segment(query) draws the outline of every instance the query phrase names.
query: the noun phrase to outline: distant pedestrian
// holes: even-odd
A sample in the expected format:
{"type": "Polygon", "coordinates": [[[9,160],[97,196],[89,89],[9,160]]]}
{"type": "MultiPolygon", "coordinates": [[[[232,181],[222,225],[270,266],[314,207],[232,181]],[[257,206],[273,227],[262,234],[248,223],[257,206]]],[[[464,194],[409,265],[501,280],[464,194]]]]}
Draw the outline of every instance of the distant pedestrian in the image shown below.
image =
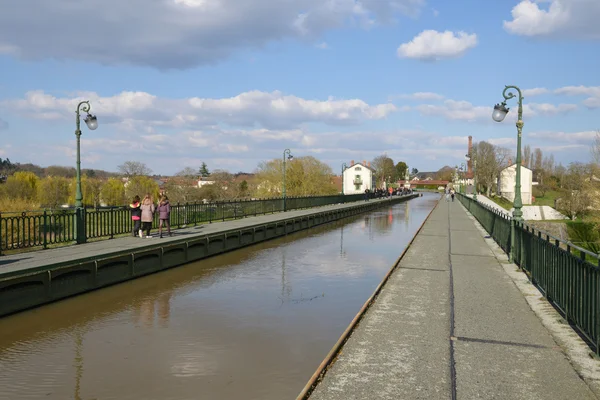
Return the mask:
{"type": "Polygon", "coordinates": [[[451,198],[452,202],[454,202],[455,194],[455,190],[452,188],[450,191],[451,198]]]}
{"type": "Polygon", "coordinates": [[[155,211],[155,207],[153,203],[152,196],[147,193],[142,202],[141,211],[142,231],[146,232],[146,238],[151,238],[150,233],[152,226],[153,216],[155,211]]]}
{"type": "Polygon", "coordinates": [[[167,196],[162,196],[161,200],[158,206],[157,210],[159,214],[159,237],[162,238],[162,230],[163,224],[166,226],[169,236],[172,236],[170,229],[170,206],[169,201],[167,196]]]}
{"type": "Polygon", "coordinates": [[[133,199],[130,205],[131,214],[131,218],[133,222],[133,236],[135,237],[137,236],[142,237],[141,223],[141,219],[142,213],[140,205],[140,197],[136,195],[133,199]]]}

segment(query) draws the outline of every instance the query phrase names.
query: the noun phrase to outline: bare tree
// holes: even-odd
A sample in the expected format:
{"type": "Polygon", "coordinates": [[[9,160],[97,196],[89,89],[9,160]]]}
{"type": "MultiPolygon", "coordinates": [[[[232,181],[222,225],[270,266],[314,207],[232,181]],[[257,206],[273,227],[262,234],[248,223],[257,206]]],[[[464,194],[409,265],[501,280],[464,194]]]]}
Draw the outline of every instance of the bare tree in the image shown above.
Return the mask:
{"type": "Polygon", "coordinates": [[[373,159],[372,164],[372,168],[376,171],[374,172],[376,182],[382,185],[389,177],[396,177],[396,168],[392,159],[387,156],[387,154],[384,154],[373,159]]]}
{"type": "Polygon", "coordinates": [[[531,155],[531,149],[529,145],[526,145],[523,150],[523,166],[527,167],[528,168],[532,168],[530,167],[531,155]]]}
{"type": "Polygon", "coordinates": [[[589,176],[590,164],[571,163],[568,168],[567,173],[560,200],[558,204],[558,209],[571,219],[575,219],[576,217],[587,213],[592,203],[592,199],[589,176]]]}
{"type": "Polygon", "coordinates": [[[141,162],[133,161],[127,161],[118,167],[118,171],[127,177],[142,176],[147,176],[151,174],[152,170],[145,164],[141,162]]]}
{"type": "Polygon", "coordinates": [[[535,148],[534,153],[534,162],[532,166],[530,168],[536,171],[540,171],[542,169],[543,159],[543,154],[541,149],[539,148],[535,148]]]}

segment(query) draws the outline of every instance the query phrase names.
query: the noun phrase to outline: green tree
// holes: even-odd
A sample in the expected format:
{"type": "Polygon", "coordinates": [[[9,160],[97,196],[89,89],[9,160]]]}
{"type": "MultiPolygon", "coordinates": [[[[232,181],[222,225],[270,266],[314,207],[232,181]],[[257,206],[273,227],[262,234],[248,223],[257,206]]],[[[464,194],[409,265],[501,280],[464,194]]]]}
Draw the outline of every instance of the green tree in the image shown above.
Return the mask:
{"type": "Polygon", "coordinates": [[[40,181],[37,189],[38,193],[38,200],[43,207],[54,208],[67,204],[69,200],[70,186],[70,180],[61,176],[48,176],[40,181]]]}
{"type": "Polygon", "coordinates": [[[242,198],[246,198],[247,197],[249,193],[249,189],[248,182],[245,180],[244,180],[238,184],[238,197],[242,198]]]}
{"type": "MultiPolygon", "coordinates": [[[[311,156],[296,158],[290,161],[286,162],[286,195],[290,197],[295,196],[306,196],[329,195],[337,193],[336,188],[332,181],[333,171],[328,165],[311,156]]],[[[254,191],[254,197],[277,197],[282,196],[283,176],[283,163],[281,159],[275,159],[270,161],[260,163],[257,169],[255,178],[256,184],[256,188],[254,191]]]]}
{"type": "Polygon", "coordinates": [[[407,164],[403,161],[399,161],[395,166],[395,179],[393,180],[403,180],[405,176],[406,172],[407,167],[408,168],[407,164]]]}
{"type": "Polygon", "coordinates": [[[123,183],[120,179],[114,178],[110,178],[101,186],[100,193],[100,197],[102,202],[107,205],[112,206],[120,206],[128,203],[129,199],[125,199],[125,188],[123,183]]]}
{"type": "Polygon", "coordinates": [[[25,172],[19,171],[8,177],[4,187],[6,194],[11,198],[15,199],[17,198],[27,200],[37,200],[37,190],[40,180],[33,172],[25,172]]]}
{"type": "Polygon", "coordinates": [[[145,176],[134,176],[128,180],[128,181],[125,185],[125,194],[127,199],[130,199],[137,195],[143,198],[146,194],[150,194],[153,198],[154,201],[158,200],[159,194],[159,186],[157,182],[153,179],[149,177],[145,176]]]}
{"type": "Polygon", "coordinates": [[[199,175],[202,177],[209,177],[210,175],[210,173],[205,162],[202,162],[201,166],[199,170],[199,175]]]}
{"type": "MultiPolygon", "coordinates": [[[[83,199],[83,205],[87,207],[98,207],[100,204],[101,195],[101,191],[103,184],[101,180],[90,178],[85,175],[81,177],[81,184],[83,199]]],[[[77,187],[76,179],[73,179],[70,186],[70,190],[69,203],[74,205],[76,194],[76,185],[77,187]]]]}

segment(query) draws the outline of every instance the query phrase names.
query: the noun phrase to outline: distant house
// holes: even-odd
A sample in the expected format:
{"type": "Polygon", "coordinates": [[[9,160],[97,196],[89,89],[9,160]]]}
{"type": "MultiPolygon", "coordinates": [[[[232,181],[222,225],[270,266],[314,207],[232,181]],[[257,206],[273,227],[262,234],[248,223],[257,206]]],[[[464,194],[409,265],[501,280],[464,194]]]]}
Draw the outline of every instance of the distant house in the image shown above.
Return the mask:
{"type": "MultiPolygon", "coordinates": [[[[500,172],[500,177],[498,181],[498,192],[500,196],[512,202],[514,201],[515,195],[516,171],[516,164],[513,164],[507,167],[500,172]]],[[[521,196],[523,205],[528,205],[532,204],[532,179],[533,177],[532,170],[521,165],[521,196]]]]}
{"type": "Polygon", "coordinates": [[[365,162],[355,164],[352,160],[350,166],[344,169],[343,174],[343,194],[355,194],[364,193],[366,189],[373,190],[374,188],[374,170],[365,162]]]}

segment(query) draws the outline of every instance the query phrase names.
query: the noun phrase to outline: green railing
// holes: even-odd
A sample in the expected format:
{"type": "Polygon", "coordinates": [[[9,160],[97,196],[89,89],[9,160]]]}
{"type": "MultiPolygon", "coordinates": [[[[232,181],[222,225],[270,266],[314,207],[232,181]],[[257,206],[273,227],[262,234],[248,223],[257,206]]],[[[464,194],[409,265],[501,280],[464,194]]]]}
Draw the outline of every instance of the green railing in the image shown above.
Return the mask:
{"type": "Polygon", "coordinates": [[[600,355],[600,256],[570,243],[538,230],[524,222],[513,221],[511,217],[475,201],[469,197],[459,194],[458,199],[480,223],[505,252],[512,253],[513,262],[526,272],[532,281],[546,297],[585,338],[596,353],[600,355]],[[511,249],[511,226],[514,232],[514,248],[511,249]]]}
{"type": "MultiPolygon", "coordinates": [[[[131,234],[133,229],[129,206],[120,207],[89,208],[78,214],[74,209],[42,210],[13,213],[8,212],[0,213],[0,255],[7,251],[26,249],[46,248],[60,244],[83,243],[90,239],[111,239],[118,235],[131,234]],[[75,228],[79,219],[83,221],[82,238],[77,238],[75,228]]],[[[171,204],[170,224],[174,229],[199,224],[273,213],[284,211],[283,198],[231,201],[208,203],[171,204]]],[[[364,200],[364,194],[344,195],[299,197],[286,197],[286,211],[364,200]]],[[[158,228],[158,215],[154,216],[153,228],[158,228]]]]}

